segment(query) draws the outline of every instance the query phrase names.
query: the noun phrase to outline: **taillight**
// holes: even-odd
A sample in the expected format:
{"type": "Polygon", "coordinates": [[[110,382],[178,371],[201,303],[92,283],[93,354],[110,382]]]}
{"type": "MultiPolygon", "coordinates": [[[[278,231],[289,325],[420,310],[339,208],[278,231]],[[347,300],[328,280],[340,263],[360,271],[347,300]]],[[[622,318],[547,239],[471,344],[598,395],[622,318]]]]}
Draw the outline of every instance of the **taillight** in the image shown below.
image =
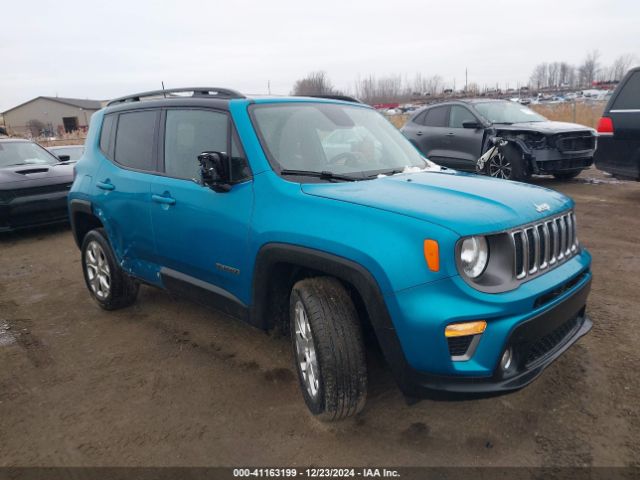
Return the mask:
{"type": "Polygon", "coordinates": [[[598,134],[613,134],[614,132],[614,128],[612,120],[610,117],[601,117],[598,123],[597,130],[598,134]]]}

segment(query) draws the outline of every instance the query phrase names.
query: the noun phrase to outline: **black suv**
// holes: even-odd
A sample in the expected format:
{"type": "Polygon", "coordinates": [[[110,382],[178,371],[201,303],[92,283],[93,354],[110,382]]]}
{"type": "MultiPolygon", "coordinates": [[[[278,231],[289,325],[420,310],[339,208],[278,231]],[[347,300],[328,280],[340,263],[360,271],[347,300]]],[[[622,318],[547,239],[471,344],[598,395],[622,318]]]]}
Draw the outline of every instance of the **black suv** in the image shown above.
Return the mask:
{"type": "Polygon", "coordinates": [[[630,70],[620,83],[611,97],[598,124],[599,144],[595,159],[597,168],[612,174],[617,177],[640,181],[640,67],[630,70]]]}
{"type": "Polygon", "coordinates": [[[505,147],[488,161],[483,172],[494,177],[521,181],[529,178],[531,174],[551,174],[560,179],[571,179],[593,164],[593,157],[596,146],[596,135],[594,130],[584,126],[570,123],[551,121],[521,104],[504,100],[482,99],[466,99],[431,105],[416,112],[401,130],[419,150],[431,160],[442,165],[461,170],[475,171],[478,158],[491,147],[493,138],[499,137],[507,141],[505,147]]]}

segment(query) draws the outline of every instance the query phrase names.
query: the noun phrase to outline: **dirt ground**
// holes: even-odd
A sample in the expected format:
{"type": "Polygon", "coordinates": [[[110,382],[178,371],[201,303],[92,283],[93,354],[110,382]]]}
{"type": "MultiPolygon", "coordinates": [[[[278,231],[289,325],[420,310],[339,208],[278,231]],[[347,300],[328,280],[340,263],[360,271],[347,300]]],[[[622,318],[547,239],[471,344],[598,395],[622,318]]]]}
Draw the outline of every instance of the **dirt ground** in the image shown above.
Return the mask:
{"type": "Polygon", "coordinates": [[[78,252],[67,227],[44,228],[0,237],[0,466],[129,466],[286,465],[307,466],[370,465],[577,466],[640,465],[640,324],[640,257],[638,253],[640,228],[640,184],[615,181],[592,169],[570,183],[538,178],[535,182],[565,192],[576,200],[580,240],[592,251],[594,279],[588,310],[595,324],[591,333],[581,340],[528,387],[510,395],[471,401],[424,401],[408,406],[383,364],[374,357],[371,361],[370,395],[364,413],[338,424],[320,424],[308,415],[297,385],[288,339],[272,337],[236,321],[151,288],[143,288],[136,306],[113,313],[100,310],[91,300],[83,284],[78,252]]]}

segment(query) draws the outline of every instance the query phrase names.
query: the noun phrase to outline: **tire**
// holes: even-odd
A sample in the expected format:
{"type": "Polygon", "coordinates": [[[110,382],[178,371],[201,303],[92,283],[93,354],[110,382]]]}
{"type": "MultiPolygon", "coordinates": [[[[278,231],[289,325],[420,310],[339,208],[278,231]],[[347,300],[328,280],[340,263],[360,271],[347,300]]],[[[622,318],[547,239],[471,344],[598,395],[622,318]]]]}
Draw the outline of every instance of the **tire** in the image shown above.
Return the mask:
{"type": "Polygon", "coordinates": [[[553,175],[556,179],[564,181],[572,179],[576,177],[581,173],[582,173],[582,170],[578,170],[576,171],[560,173],[554,173],[553,175]]]}
{"type": "Polygon", "coordinates": [[[301,390],[310,412],[322,421],[334,421],[354,415],[361,411],[366,401],[367,375],[362,331],[355,307],[347,291],[337,279],[330,277],[315,277],[299,281],[293,286],[290,298],[290,314],[292,346],[301,390]]]}
{"type": "Polygon", "coordinates": [[[82,265],[85,282],[90,294],[100,307],[106,310],[115,310],[129,306],[135,302],[139,288],[139,284],[121,269],[116,260],[103,228],[99,228],[90,231],[84,238],[81,247],[82,265]]]}
{"type": "Polygon", "coordinates": [[[487,175],[495,178],[499,178],[516,181],[527,181],[532,176],[520,149],[514,145],[510,143],[500,148],[498,154],[488,160],[485,167],[487,175]]]}

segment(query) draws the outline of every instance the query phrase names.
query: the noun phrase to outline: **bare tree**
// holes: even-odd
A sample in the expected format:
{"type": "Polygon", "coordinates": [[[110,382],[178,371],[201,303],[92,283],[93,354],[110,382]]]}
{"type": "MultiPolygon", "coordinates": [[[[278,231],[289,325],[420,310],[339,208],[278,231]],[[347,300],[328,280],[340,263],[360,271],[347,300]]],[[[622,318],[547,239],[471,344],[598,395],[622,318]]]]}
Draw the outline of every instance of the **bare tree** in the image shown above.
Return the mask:
{"type": "Polygon", "coordinates": [[[533,73],[531,74],[530,81],[531,86],[536,90],[546,87],[548,84],[548,73],[549,67],[547,63],[541,63],[535,67],[533,73]]]}
{"type": "MultiPolygon", "coordinates": [[[[411,98],[412,88],[399,75],[377,78],[371,75],[365,78],[357,80],[355,86],[356,97],[366,103],[372,104],[407,101],[411,98]]],[[[414,87],[417,80],[414,80],[414,87]]],[[[418,80],[419,84],[422,81],[418,80]]]]}
{"type": "Polygon", "coordinates": [[[598,50],[592,50],[586,57],[582,64],[578,68],[579,79],[580,85],[585,86],[591,86],[596,79],[600,70],[600,65],[599,61],[600,57],[600,54],[598,50]]]}
{"type": "Polygon", "coordinates": [[[609,76],[609,80],[621,80],[625,74],[630,68],[637,60],[636,56],[632,54],[626,54],[620,56],[615,59],[611,67],[609,76]]]}
{"type": "Polygon", "coordinates": [[[293,88],[292,95],[323,95],[336,94],[340,93],[334,88],[325,71],[317,71],[310,73],[305,77],[296,81],[293,88]]]}

